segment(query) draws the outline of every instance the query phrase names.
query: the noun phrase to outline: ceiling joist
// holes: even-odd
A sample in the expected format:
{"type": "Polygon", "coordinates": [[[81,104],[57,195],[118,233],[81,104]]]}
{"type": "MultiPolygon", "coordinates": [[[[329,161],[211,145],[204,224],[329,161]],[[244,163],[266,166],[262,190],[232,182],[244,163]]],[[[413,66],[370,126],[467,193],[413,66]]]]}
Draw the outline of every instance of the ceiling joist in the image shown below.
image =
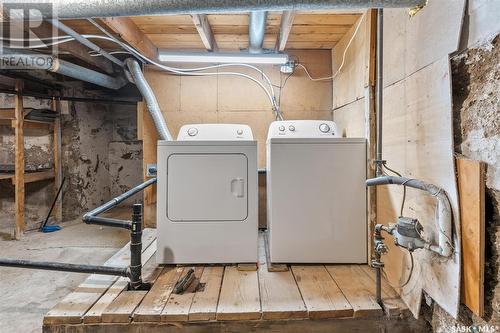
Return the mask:
{"type": "Polygon", "coordinates": [[[148,36],[146,36],[130,18],[126,17],[110,17],[101,19],[104,24],[117,34],[125,41],[145,55],[147,57],[151,59],[156,60],[158,51],[156,46],[152,43],[148,36]]]}
{"type": "Polygon", "coordinates": [[[212,30],[210,25],[208,21],[207,15],[203,14],[193,14],[191,16],[194,24],[203,43],[205,47],[208,51],[217,51],[218,49],[216,41],[212,30]]]}
{"type": "Polygon", "coordinates": [[[276,42],[275,50],[279,52],[283,52],[285,48],[289,36],[292,28],[295,15],[295,11],[284,11],[281,17],[280,28],[276,42]]]}

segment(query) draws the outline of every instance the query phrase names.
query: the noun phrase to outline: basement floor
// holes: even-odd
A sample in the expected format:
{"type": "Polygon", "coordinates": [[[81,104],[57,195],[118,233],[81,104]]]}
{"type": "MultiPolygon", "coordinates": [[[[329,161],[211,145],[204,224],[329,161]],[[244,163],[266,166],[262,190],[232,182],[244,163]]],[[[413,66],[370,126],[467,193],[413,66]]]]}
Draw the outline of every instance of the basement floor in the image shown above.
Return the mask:
{"type": "MultiPolygon", "coordinates": [[[[83,274],[0,267],[0,290],[2,294],[2,300],[0,304],[0,332],[5,333],[16,332],[41,332],[43,316],[81,283],[88,275],[83,274]]],[[[57,232],[49,233],[29,232],[19,241],[8,241],[0,239],[0,253],[1,257],[18,258],[45,261],[56,261],[72,263],[93,264],[101,264],[113,255],[130,240],[129,231],[112,228],[105,228],[83,224],[80,219],[62,224],[63,229],[57,232]]]]}

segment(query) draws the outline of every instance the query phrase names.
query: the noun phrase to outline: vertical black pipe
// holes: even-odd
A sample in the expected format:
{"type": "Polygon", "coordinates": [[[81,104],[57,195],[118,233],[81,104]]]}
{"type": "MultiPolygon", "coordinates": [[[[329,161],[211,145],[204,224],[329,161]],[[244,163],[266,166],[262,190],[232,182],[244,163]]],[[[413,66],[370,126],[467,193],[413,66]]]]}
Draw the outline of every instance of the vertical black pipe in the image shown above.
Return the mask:
{"type": "Polygon", "coordinates": [[[142,254],[142,204],[133,204],[133,211],[131,229],[131,236],[130,249],[131,253],[130,272],[130,285],[131,289],[137,289],[141,287],[142,283],[142,264],[141,260],[142,254]]]}
{"type": "Polygon", "coordinates": [[[377,78],[376,83],[377,93],[376,97],[377,103],[376,113],[377,123],[377,128],[376,171],[376,176],[382,176],[382,166],[383,162],[382,157],[382,147],[383,105],[383,9],[379,8],[377,11],[377,33],[376,54],[377,66],[376,64],[377,78]]]}

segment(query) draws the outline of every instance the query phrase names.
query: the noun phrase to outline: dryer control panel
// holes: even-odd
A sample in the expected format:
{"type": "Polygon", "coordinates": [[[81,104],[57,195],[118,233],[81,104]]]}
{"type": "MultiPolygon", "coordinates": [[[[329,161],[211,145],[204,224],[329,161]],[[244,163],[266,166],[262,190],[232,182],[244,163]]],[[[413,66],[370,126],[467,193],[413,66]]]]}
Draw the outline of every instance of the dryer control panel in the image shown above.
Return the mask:
{"type": "Polygon", "coordinates": [[[204,140],[208,141],[221,140],[253,140],[253,135],[251,129],[248,125],[236,124],[189,124],[181,127],[177,139],[179,141],[183,141],[204,140]]]}
{"type": "Polygon", "coordinates": [[[288,121],[276,121],[270,124],[268,134],[268,139],[273,138],[287,137],[294,138],[311,138],[328,137],[339,138],[341,136],[334,121],[316,120],[290,120],[288,121]]]}

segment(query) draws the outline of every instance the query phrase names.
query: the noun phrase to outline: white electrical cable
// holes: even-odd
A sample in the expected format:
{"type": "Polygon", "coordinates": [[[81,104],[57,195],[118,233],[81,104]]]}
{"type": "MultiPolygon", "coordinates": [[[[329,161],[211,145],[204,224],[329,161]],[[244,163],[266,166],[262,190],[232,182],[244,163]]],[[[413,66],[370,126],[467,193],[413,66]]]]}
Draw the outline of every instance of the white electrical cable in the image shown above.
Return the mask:
{"type": "Polygon", "coordinates": [[[365,15],[364,13],[360,18],[358,23],[353,34],[344,50],[341,64],[337,70],[332,76],[319,78],[313,78],[305,66],[299,63],[296,65],[303,69],[311,81],[316,81],[333,80],[340,72],[344,65],[345,64],[346,54],[359,29],[365,15]]]}
{"type": "MultiPolygon", "coordinates": [[[[189,69],[166,66],[156,62],[142,54],[130,46],[118,40],[112,36],[90,35],[81,35],[85,38],[92,39],[101,39],[114,42],[118,44],[131,53],[137,56],[146,62],[148,62],[166,71],[181,75],[196,76],[211,76],[215,75],[236,76],[247,78],[259,85],[264,91],[269,99],[273,109],[278,109],[273,86],[268,76],[261,69],[249,64],[221,64],[189,69]],[[247,74],[235,72],[214,72],[192,73],[196,71],[201,71],[214,68],[231,67],[229,66],[237,67],[237,66],[250,68],[259,72],[269,86],[271,91],[270,91],[257,79],[247,74]]],[[[57,37],[46,38],[43,40],[57,40],[56,42],[39,45],[35,45],[22,48],[41,48],[49,46],[56,45],[74,40],[74,38],[69,36],[55,36],[57,37]]],[[[0,36],[0,40],[21,41],[40,41],[40,39],[5,39],[0,36]]]]}

